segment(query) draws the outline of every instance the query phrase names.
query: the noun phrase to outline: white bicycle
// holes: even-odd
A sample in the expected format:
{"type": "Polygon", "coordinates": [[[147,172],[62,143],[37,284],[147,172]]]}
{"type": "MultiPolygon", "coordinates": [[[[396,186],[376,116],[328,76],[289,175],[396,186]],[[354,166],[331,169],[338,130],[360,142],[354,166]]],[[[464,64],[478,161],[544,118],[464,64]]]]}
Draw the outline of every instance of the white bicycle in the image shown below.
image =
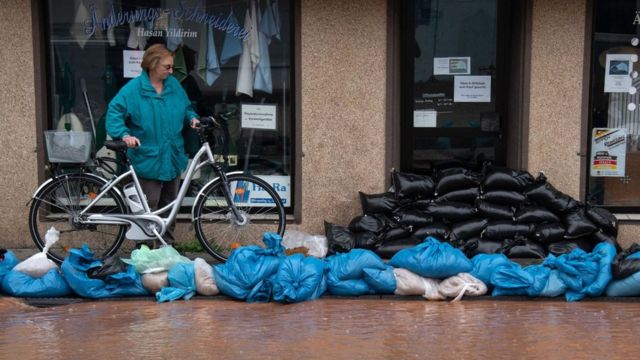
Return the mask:
{"type": "Polygon", "coordinates": [[[158,240],[166,244],[163,238],[169,226],[176,218],[195,173],[206,167],[211,168],[216,177],[204,185],[195,198],[191,212],[191,218],[198,240],[209,254],[223,262],[236,247],[252,244],[261,245],[262,234],[267,231],[283,234],[285,227],[285,211],[279,195],[268,183],[258,177],[237,172],[224,173],[225,161],[216,161],[212,152],[216,139],[215,132],[225,120],[224,115],[219,114],[214,117],[202,118],[198,129],[201,147],[189,165],[183,182],[174,201],[161,209],[151,211],[142,190],[134,168],[126,156],[127,146],[122,140],[105,142],[106,147],[120,154],[127,171],[108,180],[88,170],[57,175],[40,185],[32,197],[29,218],[30,233],[38,248],[44,248],[46,231],[53,225],[60,231],[60,239],[49,252],[49,257],[58,262],[62,262],[70,249],[87,243],[97,256],[101,258],[114,254],[126,239],[136,241],[158,240]],[[124,187],[117,186],[128,178],[132,180],[124,187]],[[252,193],[260,192],[259,198],[251,197],[252,193]]]}

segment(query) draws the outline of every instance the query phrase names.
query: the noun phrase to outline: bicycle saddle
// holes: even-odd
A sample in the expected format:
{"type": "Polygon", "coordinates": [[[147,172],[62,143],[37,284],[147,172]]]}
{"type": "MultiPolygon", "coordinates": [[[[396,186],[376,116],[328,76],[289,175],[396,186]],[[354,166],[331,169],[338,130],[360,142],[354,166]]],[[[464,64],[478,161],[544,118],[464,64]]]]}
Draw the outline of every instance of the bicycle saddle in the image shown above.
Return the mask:
{"type": "Polygon", "coordinates": [[[104,146],[108,149],[119,152],[126,152],[128,148],[126,143],[124,141],[120,140],[108,140],[104,142],[104,146]]]}

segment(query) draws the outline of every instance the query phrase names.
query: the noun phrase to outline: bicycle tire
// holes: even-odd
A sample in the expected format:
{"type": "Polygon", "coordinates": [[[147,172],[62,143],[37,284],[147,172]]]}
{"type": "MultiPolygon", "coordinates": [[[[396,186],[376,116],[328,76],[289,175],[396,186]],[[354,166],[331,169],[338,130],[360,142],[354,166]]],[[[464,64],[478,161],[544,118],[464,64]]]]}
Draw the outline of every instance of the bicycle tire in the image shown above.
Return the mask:
{"type": "MultiPolygon", "coordinates": [[[[74,215],[79,213],[108,181],[95,175],[84,173],[60,175],[37,192],[33,199],[29,214],[29,227],[32,238],[38,248],[42,250],[45,245],[45,234],[52,225],[60,232],[59,240],[49,250],[48,255],[54,262],[61,263],[68,255],[68,250],[82,246],[86,242],[97,258],[104,258],[115,253],[122,244],[127,229],[127,225],[91,225],[81,224],[74,220],[74,215]]],[[[109,214],[128,214],[128,208],[119,192],[112,187],[95,206],[95,210],[105,210],[92,213],[109,214]]]]}
{"type": "Polygon", "coordinates": [[[248,245],[264,246],[262,239],[264,232],[274,232],[280,235],[284,234],[286,220],[284,207],[278,194],[266,181],[251,175],[234,174],[228,176],[230,191],[237,209],[247,218],[244,224],[234,222],[232,213],[222,192],[222,181],[218,180],[211,182],[205,186],[194,203],[192,218],[197,237],[204,248],[211,256],[220,261],[224,262],[235,248],[248,245]],[[249,194],[256,189],[261,189],[260,204],[254,202],[254,206],[249,206],[249,194]]]}

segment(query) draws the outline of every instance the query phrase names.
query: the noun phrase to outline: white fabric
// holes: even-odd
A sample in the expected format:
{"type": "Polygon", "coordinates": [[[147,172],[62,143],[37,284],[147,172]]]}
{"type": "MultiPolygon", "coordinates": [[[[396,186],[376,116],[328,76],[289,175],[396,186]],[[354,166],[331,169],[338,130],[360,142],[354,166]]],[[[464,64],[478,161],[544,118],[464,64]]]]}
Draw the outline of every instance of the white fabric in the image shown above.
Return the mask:
{"type": "Polygon", "coordinates": [[[243,41],[243,50],[239,62],[237,83],[236,86],[236,95],[245,94],[253,98],[253,88],[254,84],[255,70],[260,60],[260,53],[255,1],[251,1],[251,7],[247,11],[245,15],[244,26],[245,29],[249,30],[249,35],[247,39],[243,41]]]}
{"type": "Polygon", "coordinates": [[[488,290],[486,285],[480,280],[467,273],[460,273],[460,274],[450,277],[442,281],[439,286],[439,291],[444,297],[455,298],[451,301],[453,302],[461,300],[464,295],[477,296],[486,294],[488,290]]]}
{"type": "Polygon", "coordinates": [[[141,279],[143,287],[148,291],[153,294],[158,292],[164,287],[169,287],[168,275],[168,271],[160,271],[162,272],[149,273],[143,274],[141,279]]]}
{"type": "Polygon", "coordinates": [[[312,235],[301,231],[293,230],[286,230],[281,243],[285,248],[290,249],[301,247],[307,248],[308,250],[307,255],[322,258],[326,257],[328,250],[328,241],[325,235],[312,235]]]}
{"type": "Polygon", "coordinates": [[[24,273],[34,278],[39,278],[46,274],[49,270],[58,268],[58,266],[51,260],[47,258],[47,253],[51,246],[58,241],[60,232],[55,229],[55,227],[51,227],[47,232],[45,236],[45,245],[43,251],[32,256],[15,266],[12,270],[24,273]]]}
{"type": "Polygon", "coordinates": [[[90,19],[90,15],[82,0],[80,1],[74,18],[74,22],[70,29],[70,34],[76,41],[81,48],[83,48],[91,35],[86,33],[86,28],[85,21],[90,19]]]}
{"type": "Polygon", "coordinates": [[[213,272],[213,267],[207,263],[204,259],[196,258],[194,261],[195,278],[196,292],[201,295],[208,296],[218,295],[220,292],[216,284],[215,278],[213,272]]]}
{"type": "Polygon", "coordinates": [[[422,296],[429,300],[443,300],[446,298],[439,293],[438,288],[439,281],[435,279],[424,278],[408,270],[400,268],[394,268],[393,271],[396,278],[396,289],[394,293],[397,295],[402,295],[406,296],[417,295],[422,296]]]}

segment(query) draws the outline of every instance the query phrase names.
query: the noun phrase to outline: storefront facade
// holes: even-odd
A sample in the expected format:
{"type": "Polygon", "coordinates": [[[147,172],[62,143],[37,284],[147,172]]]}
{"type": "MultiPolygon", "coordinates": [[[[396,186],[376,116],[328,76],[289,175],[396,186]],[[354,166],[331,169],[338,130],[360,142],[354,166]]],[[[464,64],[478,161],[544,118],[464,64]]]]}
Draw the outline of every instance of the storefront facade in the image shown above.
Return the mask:
{"type": "MultiPolygon", "coordinates": [[[[323,220],[344,224],[361,211],[357,192],[378,193],[387,189],[390,168],[427,173],[432,160],[449,158],[484,159],[536,174],[542,170],[553,185],[574,198],[609,207],[620,219],[619,241],[625,246],[640,239],[640,164],[635,164],[638,121],[629,113],[634,94],[620,90],[631,87],[634,74],[603,70],[613,65],[633,65],[633,37],[639,37],[635,1],[434,1],[237,1],[219,11],[216,0],[183,2],[204,4],[208,15],[222,18],[210,30],[204,27],[205,16],[186,12],[177,1],[140,1],[134,10],[114,1],[112,6],[92,7],[93,1],[57,2],[13,0],[0,7],[1,53],[0,83],[4,88],[0,111],[4,124],[0,137],[5,155],[0,158],[3,170],[0,202],[3,214],[3,247],[31,246],[25,204],[45,175],[46,155],[43,131],[72,123],[65,114],[74,113],[83,125],[100,122],[110,95],[127,79],[125,62],[145,46],[140,43],[152,37],[160,22],[166,38],[172,30],[176,50],[183,49],[186,70],[204,97],[204,106],[215,112],[228,105],[249,112],[263,105],[273,116],[264,127],[237,125],[236,167],[281,181],[288,201],[288,227],[322,234],[323,220]],[[270,13],[278,20],[278,30],[269,37],[270,81],[248,87],[251,94],[239,90],[240,49],[222,61],[229,21],[223,22],[232,11],[240,25],[253,4],[262,20],[270,13]],[[593,164],[591,143],[603,133],[594,133],[593,128],[626,129],[626,171],[603,176],[593,164]],[[183,9],[163,19],[154,16],[134,22],[108,23],[93,34],[73,28],[77,18],[108,19],[111,12],[134,15],[132,11],[151,8],[183,9]],[[196,60],[209,39],[216,42],[218,69],[213,79],[189,66],[190,55],[196,60]],[[628,21],[628,27],[616,27],[613,20],[628,21]],[[139,32],[145,39],[131,37],[139,32]]],[[[178,237],[191,241],[195,236],[188,221],[179,223],[178,237]]]]}

